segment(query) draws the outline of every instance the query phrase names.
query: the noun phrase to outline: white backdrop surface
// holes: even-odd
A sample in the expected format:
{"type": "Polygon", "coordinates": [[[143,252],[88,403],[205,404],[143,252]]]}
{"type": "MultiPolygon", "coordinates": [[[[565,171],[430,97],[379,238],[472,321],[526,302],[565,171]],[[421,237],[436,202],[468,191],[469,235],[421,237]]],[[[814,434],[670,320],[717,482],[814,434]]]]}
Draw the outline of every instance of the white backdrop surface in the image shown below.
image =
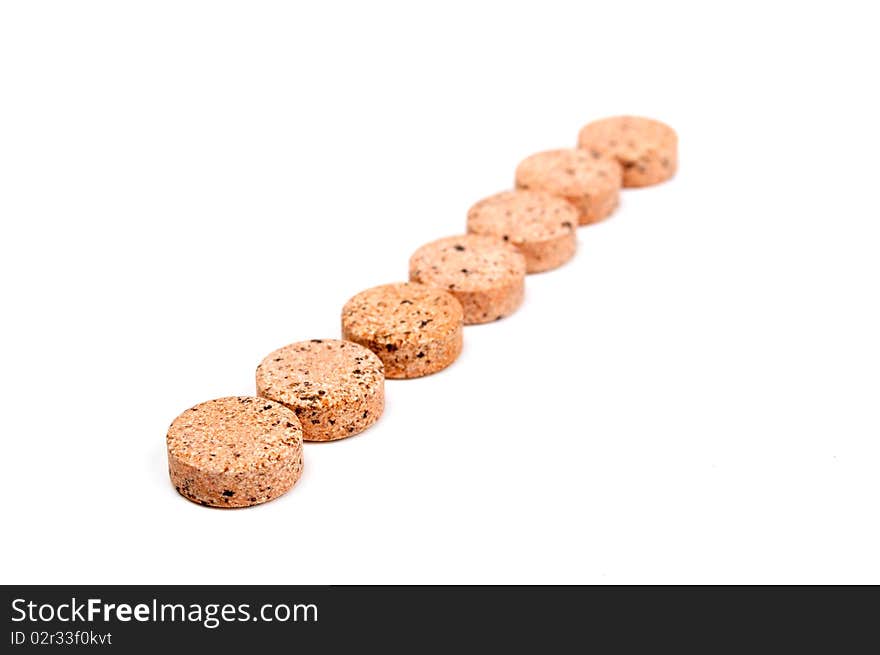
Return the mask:
{"type": "Polygon", "coordinates": [[[880,582],[880,414],[880,278],[877,185],[880,114],[875,78],[880,52],[866,3],[740,3],[725,12],[710,3],[449,3],[432,10],[418,3],[6,2],[0,10],[0,266],[3,282],[3,490],[0,577],[4,583],[646,583],[880,582]],[[668,185],[625,191],[619,211],[606,223],[579,230],[579,255],[565,268],[528,278],[526,304],[509,320],[466,328],[464,354],[450,369],[425,379],[387,382],[387,411],[375,428],[342,443],[306,444],[304,477],[291,493],[264,506],[238,511],[205,510],[180,498],[168,481],[163,440],[169,422],[185,408],[212,397],[253,393],[253,370],[266,352],[292,341],[338,336],[340,306],[362,288],[405,278],[409,253],[426,241],[463,231],[466,211],[474,201],[510,186],[516,162],[536,150],[572,145],[582,123],[617,112],[664,119],[679,131],[681,171],[668,185]]]}

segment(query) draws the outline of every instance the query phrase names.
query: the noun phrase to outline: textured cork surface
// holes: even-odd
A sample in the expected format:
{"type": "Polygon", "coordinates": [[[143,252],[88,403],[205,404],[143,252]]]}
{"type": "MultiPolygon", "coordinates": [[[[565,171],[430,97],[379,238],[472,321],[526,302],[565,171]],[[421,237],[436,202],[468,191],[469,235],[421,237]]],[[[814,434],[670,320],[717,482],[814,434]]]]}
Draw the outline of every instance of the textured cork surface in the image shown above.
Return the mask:
{"type": "Polygon", "coordinates": [[[261,398],[243,396],[222,398],[205,402],[188,409],[173,421],[167,434],[167,447],[170,478],[178,492],[191,501],[207,506],[229,508],[250,506],[269,501],[288,491],[300,477],[303,465],[301,424],[295,413],[278,403],[261,398]]]}
{"type": "Polygon", "coordinates": [[[623,167],[623,185],[627,187],[638,187],[656,184],[667,180],[673,176],[677,169],[677,136],[674,130],[664,123],[648,118],[633,116],[615,116],[589,123],[580,130],[578,141],[580,147],[586,151],[616,158],[623,167]]]}
{"type": "Polygon", "coordinates": [[[464,310],[464,324],[477,324],[499,320],[513,313],[523,302],[526,265],[525,257],[513,246],[499,238],[472,234],[440,239],[422,246],[410,257],[409,270],[410,280],[446,290],[459,300],[464,310]]]}
{"type": "Polygon", "coordinates": [[[576,250],[576,237],[575,230],[578,223],[578,210],[568,201],[544,191],[515,190],[499,193],[484,199],[472,206],[467,215],[467,228],[469,233],[478,234],[499,238],[515,246],[525,257],[528,273],[543,272],[560,266],[572,258],[576,250]]]}
{"type": "Polygon", "coordinates": [[[441,290],[414,283],[394,283],[371,288],[359,293],[347,302],[342,311],[342,332],[345,339],[358,343],[376,353],[384,364],[386,378],[414,378],[437,372],[449,366],[461,353],[463,342],[463,309],[455,297],[441,290]]]}
{"type": "Polygon", "coordinates": [[[537,153],[523,160],[516,169],[515,180],[518,189],[541,190],[566,199],[580,211],[579,225],[592,224],[608,217],[618,205],[622,174],[620,165],[617,160],[591,151],[576,149],[556,149],[537,153]]]}
{"type": "Polygon", "coordinates": [[[384,408],[384,367],[379,357],[366,348],[353,342],[333,339],[316,339],[288,345],[270,353],[256,369],[256,385],[258,395],[281,403],[295,412],[302,424],[303,438],[308,441],[326,441],[340,439],[358,434],[377,421],[384,408]]]}

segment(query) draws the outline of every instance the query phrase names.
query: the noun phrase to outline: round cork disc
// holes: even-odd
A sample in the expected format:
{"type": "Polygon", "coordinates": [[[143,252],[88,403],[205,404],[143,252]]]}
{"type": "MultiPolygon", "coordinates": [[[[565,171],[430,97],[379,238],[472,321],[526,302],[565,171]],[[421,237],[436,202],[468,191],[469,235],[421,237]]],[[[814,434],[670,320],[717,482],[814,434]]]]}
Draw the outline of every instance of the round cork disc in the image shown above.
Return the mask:
{"type": "Polygon", "coordinates": [[[524,279],[526,272],[526,261],[522,254],[514,247],[500,238],[473,234],[440,239],[422,246],[410,257],[409,268],[410,280],[446,290],[457,298],[462,304],[465,324],[477,324],[499,320],[511,314],[521,305],[524,295],[524,279]]]}
{"type": "Polygon", "coordinates": [[[623,187],[640,187],[656,184],[667,180],[675,174],[677,167],[677,136],[674,130],[664,123],[648,118],[632,116],[615,116],[592,122],[583,127],[579,134],[579,147],[589,152],[616,158],[623,168],[623,187]]]}
{"type": "Polygon", "coordinates": [[[577,149],[559,149],[536,153],[522,161],[516,169],[515,180],[518,189],[542,190],[564,198],[573,204],[580,212],[579,225],[592,224],[608,217],[617,207],[621,182],[621,168],[616,159],[577,149]]]}
{"type": "Polygon", "coordinates": [[[450,365],[461,352],[463,340],[463,310],[458,300],[450,294],[438,289],[414,283],[396,283],[375,287],[359,293],[347,302],[342,311],[342,337],[360,344],[376,353],[384,364],[386,378],[415,378],[439,371],[450,365]]]}
{"type": "Polygon", "coordinates": [[[281,403],[296,413],[302,423],[303,437],[305,441],[326,441],[340,439],[358,434],[377,421],[384,408],[384,368],[382,362],[373,352],[353,342],[333,339],[315,339],[296,343],[278,349],[266,356],[256,370],[256,386],[258,395],[281,403]]]}
{"type": "Polygon", "coordinates": [[[467,228],[469,233],[491,236],[501,239],[515,246],[524,255],[528,273],[543,272],[560,266],[572,258],[576,250],[576,240],[575,229],[578,224],[578,211],[572,204],[563,199],[543,191],[516,190],[499,193],[479,201],[467,213],[467,228]]]}
{"type": "Polygon", "coordinates": [[[186,498],[202,505],[226,508],[244,507],[263,503],[282,495],[292,487],[300,477],[303,466],[301,424],[295,413],[278,403],[261,398],[242,396],[210,400],[188,409],[173,421],[166,436],[170,477],[177,491],[186,498]]]}

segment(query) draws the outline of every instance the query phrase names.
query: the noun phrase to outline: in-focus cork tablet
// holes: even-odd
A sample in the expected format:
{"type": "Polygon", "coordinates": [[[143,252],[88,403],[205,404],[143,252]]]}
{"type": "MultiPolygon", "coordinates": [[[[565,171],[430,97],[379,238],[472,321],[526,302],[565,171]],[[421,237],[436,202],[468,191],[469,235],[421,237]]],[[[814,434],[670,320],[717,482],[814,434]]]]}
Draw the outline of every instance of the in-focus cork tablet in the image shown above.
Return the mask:
{"type": "Polygon", "coordinates": [[[594,223],[608,217],[617,207],[621,182],[621,167],[616,159],[581,149],[556,149],[537,153],[523,160],[516,169],[515,180],[518,189],[542,190],[564,198],[573,204],[579,211],[579,225],[594,223]]]}
{"type": "Polygon", "coordinates": [[[572,204],[564,199],[543,191],[516,190],[502,192],[481,200],[471,207],[467,216],[467,228],[469,233],[492,236],[514,245],[525,257],[528,273],[535,273],[549,270],[560,266],[572,258],[576,250],[576,237],[575,230],[578,223],[578,211],[572,204]]]}
{"type": "Polygon", "coordinates": [[[269,501],[287,492],[300,477],[303,465],[301,424],[295,413],[281,404],[263,398],[240,396],[210,400],[188,409],[173,421],[167,434],[167,449],[171,481],[179,493],[193,502],[212,507],[233,508],[255,505],[269,501]]]}
{"type": "Polygon", "coordinates": [[[464,324],[478,324],[498,320],[511,314],[521,305],[524,295],[524,280],[526,272],[526,259],[516,248],[500,238],[473,234],[468,234],[440,239],[422,246],[410,257],[409,268],[410,280],[446,290],[459,300],[464,310],[464,324]]]}
{"type": "Polygon", "coordinates": [[[342,331],[344,339],[358,343],[376,353],[384,365],[386,378],[415,378],[439,371],[450,365],[461,352],[463,340],[463,312],[461,304],[454,296],[442,290],[415,283],[394,283],[371,288],[352,297],[342,309],[342,331]]]}
{"type": "Polygon", "coordinates": [[[623,187],[638,187],[656,184],[669,179],[675,174],[677,167],[677,136],[674,130],[664,123],[648,118],[633,116],[616,116],[595,121],[586,125],[580,130],[578,142],[580,147],[588,152],[616,158],[623,167],[623,187]]]}
{"type": "Polygon", "coordinates": [[[331,339],[314,339],[284,346],[266,356],[256,370],[256,385],[258,395],[281,403],[294,411],[302,423],[303,437],[305,441],[326,441],[340,439],[358,434],[377,421],[384,408],[384,367],[378,356],[368,349],[350,341],[331,339]]]}

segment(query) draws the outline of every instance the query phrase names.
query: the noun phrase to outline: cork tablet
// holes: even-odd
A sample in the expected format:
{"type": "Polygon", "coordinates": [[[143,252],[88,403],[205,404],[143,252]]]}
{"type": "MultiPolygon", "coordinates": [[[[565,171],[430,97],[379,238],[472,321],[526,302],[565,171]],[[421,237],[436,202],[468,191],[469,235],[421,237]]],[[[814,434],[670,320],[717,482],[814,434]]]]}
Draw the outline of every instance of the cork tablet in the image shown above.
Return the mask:
{"type": "Polygon", "coordinates": [[[467,228],[469,233],[493,236],[514,245],[525,257],[528,273],[544,272],[560,266],[572,258],[576,250],[576,238],[575,229],[578,224],[578,211],[572,204],[563,199],[543,191],[516,190],[499,193],[484,199],[472,206],[467,215],[467,228]]]}
{"type": "Polygon", "coordinates": [[[450,365],[461,352],[463,340],[463,309],[455,297],[441,290],[414,283],[394,283],[371,288],[356,295],[347,302],[342,311],[342,337],[360,344],[376,353],[384,365],[386,378],[415,378],[439,371],[450,365]]]}
{"type": "Polygon", "coordinates": [[[384,409],[384,367],[381,360],[371,351],[353,342],[333,339],[315,339],[287,345],[267,355],[256,370],[256,385],[258,395],[281,403],[294,411],[302,423],[303,437],[305,441],[326,441],[340,439],[358,434],[377,421],[384,409]]]}
{"type": "Polygon", "coordinates": [[[579,147],[589,152],[616,158],[623,167],[623,186],[628,187],[640,187],[656,184],[667,180],[675,174],[677,167],[677,136],[674,130],[664,123],[648,118],[633,116],[617,116],[594,121],[581,128],[578,139],[579,147]]]}
{"type": "Polygon", "coordinates": [[[410,280],[446,290],[457,298],[464,308],[464,324],[477,324],[499,320],[511,314],[521,305],[524,295],[524,280],[526,272],[526,261],[523,255],[513,246],[496,237],[469,234],[444,238],[422,246],[410,257],[409,270],[410,280]]]}
{"type": "Polygon", "coordinates": [[[515,180],[518,189],[542,190],[564,198],[573,204],[580,212],[579,225],[585,225],[595,223],[608,217],[618,205],[621,182],[621,168],[617,160],[591,151],[572,149],[560,149],[536,153],[522,161],[516,169],[515,180]]]}
{"type": "Polygon", "coordinates": [[[242,396],[207,401],[185,411],[173,421],[166,436],[170,477],[177,491],[186,498],[202,505],[226,508],[245,507],[269,501],[287,492],[300,477],[303,466],[301,425],[295,413],[278,403],[261,398],[242,396]]]}

